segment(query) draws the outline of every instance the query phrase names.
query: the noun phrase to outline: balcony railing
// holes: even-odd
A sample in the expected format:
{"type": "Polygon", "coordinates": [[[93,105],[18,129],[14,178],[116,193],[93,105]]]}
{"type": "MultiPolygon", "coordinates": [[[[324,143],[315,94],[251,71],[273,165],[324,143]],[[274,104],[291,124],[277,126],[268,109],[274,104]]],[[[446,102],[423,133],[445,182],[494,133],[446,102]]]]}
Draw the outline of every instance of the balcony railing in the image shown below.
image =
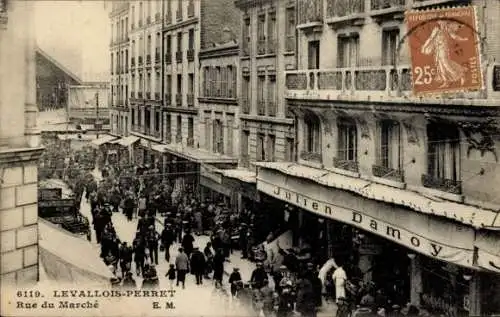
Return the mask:
{"type": "Polygon", "coordinates": [[[176,62],[178,63],[182,63],[183,52],[181,51],[177,51],[175,54],[176,58],[176,62]]]}
{"type": "Polygon", "coordinates": [[[460,195],[462,192],[462,182],[460,181],[449,179],[441,178],[437,178],[431,175],[423,174],[421,179],[424,187],[436,189],[445,192],[460,195]]]}
{"type": "Polygon", "coordinates": [[[345,160],[334,157],[333,160],[333,165],[336,169],[337,168],[357,173],[359,169],[358,163],[357,161],[345,160]]]}
{"type": "Polygon", "coordinates": [[[302,24],[321,23],[323,22],[323,0],[299,0],[298,7],[298,25],[302,24]]]}
{"type": "Polygon", "coordinates": [[[161,20],[161,15],[159,12],[155,14],[155,22],[160,22],[161,20]]]}
{"type": "Polygon", "coordinates": [[[151,56],[152,55],[148,54],[146,56],[146,65],[150,65],[151,63],[151,56]]]}
{"type": "Polygon", "coordinates": [[[393,7],[402,6],[404,6],[406,1],[407,0],[371,0],[371,10],[381,10],[393,7]]]}
{"type": "Polygon", "coordinates": [[[288,52],[294,52],[296,47],[296,40],[294,35],[288,35],[286,36],[285,45],[285,51],[288,52]]]}
{"type": "Polygon", "coordinates": [[[258,55],[262,55],[266,54],[266,39],[264,38],[260,38],[257,43],[257,53],[258,55]]]}
{"type": "Polygon", "coordinates": [[[258,107],[257,109],[258,115],[266,115],[266,105],[265,101],[258,101],[258,107]]]}
{"type": "Polygon", "coordinates": [[[166,54],[165,55],[165,63],[168,65],[172,63],[172,55],[168,53],[166,54]]]}
{"type": "Polygon", "coordinates": [[[321,153],[317,153],[305,151],[302,151],[300,154],[300,158],[307,161],[319,162],[320,164],[322,161],[322,157],[321,153]]]}
{"type": "Polygon", "coordinates": [[[137,96],[138,94],[138,99],[143,99],[143,92],[138,92],[138,93],[137,96]]]}
{"type": "Polygon", "coordinates": [[[143,58],[144,57],[140,56],[138,58],[138,65],[141,66],[143,65],[143,58]]]}
{"type": "Polygon", "coordinates": [[[151,93],[150,92],[146,92],[146,98],[147,100],[151,100],[151,93]]]}
{"type": "Polygon", "coordinates": [[[194,61],[194,49],[188,49],[187,52],[187,60],[190,62],[194,61]]]}
{"type": "Polygon", "coordinates": [[[188,107],[190,107],[194,106],[194,94],[190,93],[191,94],[187,94],[187,103],[188,107]]]}
{"type": "Polygon", "coordinates": [[[187,139],[187,146],[190,147],[194,147],[194,138],[192,137],[188,138],[187,139]]]}
{"type": "Polygon", "coordinates": [[[326,92],[329,94],[333,91],[340,93],[362,91],[383,92],[398,91],[409,91],[412,89],[411,80],[411,73],[408,67],[402,66],[396,70],[391,66],[376,66],[372,67],[359,67],[331,69],[290,71],[286,73],[286,88],[289,90],[313,90],[319,93],[326,92]]]}
{"type": "Polygon", "coordinates": [[[165,94],[164,97],[164,106],[170,106],[171,104],[171,95],[169,94],[165,94]]]}
{"type": "Polygon", "coordinates": [[[195,9],[193,1],[190,1],[187,8],[187,14],[189,18],[194,17],[195,13],[195,9]]]}
{"type": "Polygon", "coordinates": [[[161,94],[158,92],[156,92],[155,95],[155,100],[157,101],[161,100],[161,94]]]}
{"type": "Polygon", "coordinates": [[[276,42],[273,38],[269,38],[267,42],[267,54],[275,54],[276,52],[276,42]]]}
{"type": "Polygon", "coordinates": [[[400,170],[391,168],[389,167],[378,165],[373,165],[372,168],[372,172],[374,176],[400,182],[404,182],[404,172],[400,170]]]}
{"type": "Polygon", "coordinates": [[[364,12],[365,10],[364,5],[365,1],[353,0],[327,0],[327,17],[341,17],[353,15],[364,12]]]}
{"type": "Polygon", "coordinates": [[[268,101],[268,115],[271,116],[276,116],[277,112],[277,105],[275,101],[268,101]]]}
{"type": "Polygon", "coordinates": [[[182,107],[182,95],[180,94],[176,94],[176,106],[180,107],[181,105],[182,107]]]}
{"type": "Polygon", "coordinates": [[[181,143],[182,141],[182,137],[181,133],[177,133],[179,134],[176,134],[176,138],[175,139],[176,143],[181,143]]]}
{"type": "Polygon", "coordinates": [[[165,135],[165,139],[166,143],[171,143],[172,141],[172,136],[170,132],[167,132],[165,135]]]}

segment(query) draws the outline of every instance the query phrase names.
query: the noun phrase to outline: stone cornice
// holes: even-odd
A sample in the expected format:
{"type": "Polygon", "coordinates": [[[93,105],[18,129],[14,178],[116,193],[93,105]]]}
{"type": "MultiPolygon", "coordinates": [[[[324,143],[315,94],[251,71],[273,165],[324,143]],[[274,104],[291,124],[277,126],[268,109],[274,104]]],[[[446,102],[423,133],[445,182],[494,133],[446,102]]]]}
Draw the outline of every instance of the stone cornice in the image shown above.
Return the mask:
{"type": "Polygon", "coordinates": [[[203,103],[220,104],[237,105],[238,103],[237,99],[235,98],[228,98],[208,97],[198,97],[198,101],[203,103]]]}
{"type": "Polygon", "coordinates": [[[187,20],[182,21],[178,23],[175,23],[171,25],[166,26],[163,28],[163,32],[166,32],[171,30],[175,30],[188,26],[192,24],[198,23],[199,19],[198,17],[194,17],[187,20]]]}
{"type": "Polygon", "coordinates": [[[216,47],[202,50],[199,54],[199,59],[206,59],[219,57],[228,56],[239,56],[239,49],[238,44],[235,44],[228,47],[216,47]]]}
{"type": "Polygon", "coordinates": [[[8,148],[4,149],[0,148],[0,166],[6,166],[14,164],[19,165],[25,163],[37,161],[41,155],[44,150],[44,147],[38,147],[36,148],[8,148]]]}
{"type": "Polygon", "coordinates": [[[190,107],[191,108],[183,107],[162,107],[161,111],[162,110],[164,112],[181,113],[197,115],[198,113],[198,108],[194,108],[190,107]]]}

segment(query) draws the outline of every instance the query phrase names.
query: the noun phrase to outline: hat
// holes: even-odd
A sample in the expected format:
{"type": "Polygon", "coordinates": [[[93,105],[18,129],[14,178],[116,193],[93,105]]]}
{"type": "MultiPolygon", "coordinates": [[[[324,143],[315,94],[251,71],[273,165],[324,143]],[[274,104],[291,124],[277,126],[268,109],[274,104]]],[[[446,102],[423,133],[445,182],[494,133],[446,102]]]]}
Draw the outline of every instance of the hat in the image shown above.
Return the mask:
{"type": "Polygon", "coordinates": [[[233,267],[233,271],[239,271],[239,268],[237,267],[233,267]]]}
{"type": "Polygon", "coordinates": [[[278,268],[281,270],[287,270],[287,267],[284,265],[282,265],[278,268]]]}
{"type": "Polygon", "coordinates": [[[261,262],[257,262],[256,264],[257,266],[261,266],[264,264],[261,262]]]}
{"type": "Polygon", "coordinates": [[[307,264],[308,269],[309,268],[313,268],[314,267],[313,263],[309,262],[307,264]]]}

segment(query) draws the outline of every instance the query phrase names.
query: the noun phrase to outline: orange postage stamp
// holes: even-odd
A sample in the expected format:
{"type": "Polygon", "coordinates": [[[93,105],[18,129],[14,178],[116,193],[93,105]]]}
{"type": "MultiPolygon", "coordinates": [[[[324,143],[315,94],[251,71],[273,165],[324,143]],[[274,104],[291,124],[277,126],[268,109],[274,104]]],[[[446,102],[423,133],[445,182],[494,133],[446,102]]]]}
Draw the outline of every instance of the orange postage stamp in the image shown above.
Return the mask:
{"type": "Polygon", "coordinates": [[[435,9],[420,11],[410,11],[405,14],[407,29],[407,35],[411,58],[413,91],[414,95],[420,95],[481,90],[483,82],[480,57],[480,44],[477,29],[475,8],[471,6],[463,7],[435,9]]]}

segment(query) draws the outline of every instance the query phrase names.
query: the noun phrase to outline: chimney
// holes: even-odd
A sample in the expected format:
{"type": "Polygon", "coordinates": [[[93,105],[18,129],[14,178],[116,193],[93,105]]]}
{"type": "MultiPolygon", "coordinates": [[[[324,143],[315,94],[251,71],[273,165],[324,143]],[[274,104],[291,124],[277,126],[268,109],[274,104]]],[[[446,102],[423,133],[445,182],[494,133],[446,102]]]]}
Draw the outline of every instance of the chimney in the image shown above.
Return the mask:
{"type": "Polygon", "coordinates": [[[221,43],[226,43],[230,42],[233,38],[233,33],[227,26],[223,28],[222,34],[222,38],[221,43]]]}

